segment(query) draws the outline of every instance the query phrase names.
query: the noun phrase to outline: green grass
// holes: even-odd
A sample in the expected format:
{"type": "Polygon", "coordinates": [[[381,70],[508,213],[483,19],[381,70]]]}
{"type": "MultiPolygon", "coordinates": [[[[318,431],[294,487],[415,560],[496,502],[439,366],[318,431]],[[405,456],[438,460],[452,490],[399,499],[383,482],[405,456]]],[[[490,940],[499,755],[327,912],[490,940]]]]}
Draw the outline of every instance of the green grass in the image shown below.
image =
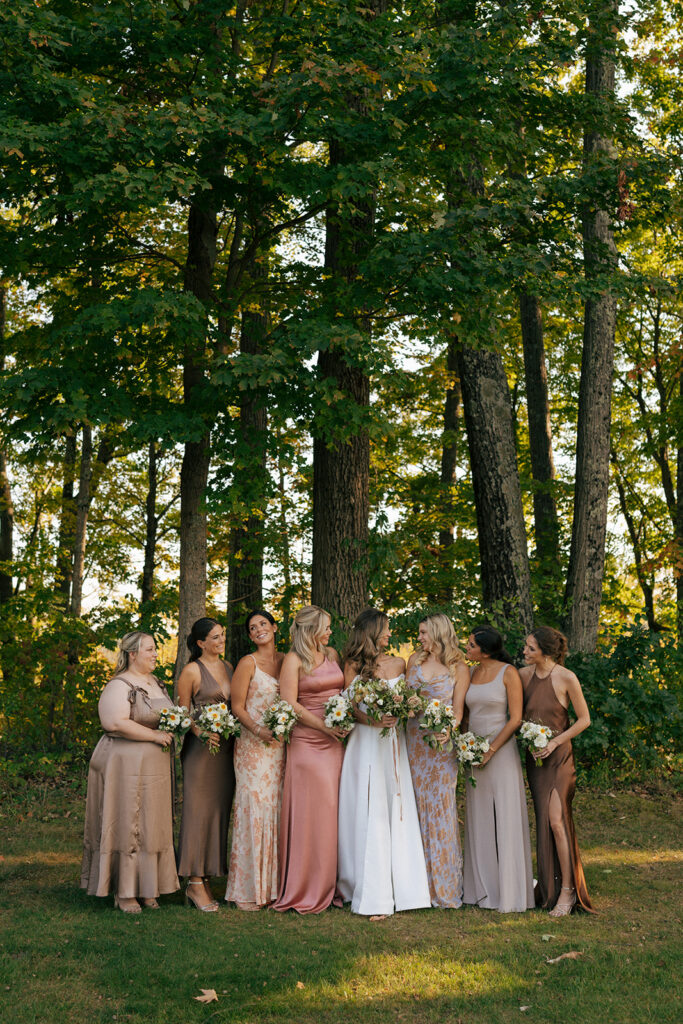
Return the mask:
{"type": "MultiPolygon", "coordinates": [[[[541,911],[509,916],[473,909],[411,912],[375,924],[337,909],[316,917],[244,913],[223,907],[219,914],[203,915],[184,907],[179,896],[163,900],[162,910],[129,917],[112,910],[112,901],[86,897],[78,888],[83,801],[77,792],[46,788],[5,804],[0,820],[0,1020],[5,1024],[99,1024],[104,1022],[166,1024],[315,1024],[351,1024],[389,1021],[479,1024],[531,1021],[535,1024],[638,1024],[655,1020],[660,1024],[681,1020],[676,973],[680,966],[680,802],[670,795],[639,792],[580,794],[574,806],[589,888],[600,915],[553,920],[541,911]],[[193,1000],[204,989],[216,989],[218,1001],[205,1005],[193,1000]],[[551,966],[546,959],[574,950],[582,955],[551,966]]],[[[224,882],[215,880],[217,896],[224,882]]]]}

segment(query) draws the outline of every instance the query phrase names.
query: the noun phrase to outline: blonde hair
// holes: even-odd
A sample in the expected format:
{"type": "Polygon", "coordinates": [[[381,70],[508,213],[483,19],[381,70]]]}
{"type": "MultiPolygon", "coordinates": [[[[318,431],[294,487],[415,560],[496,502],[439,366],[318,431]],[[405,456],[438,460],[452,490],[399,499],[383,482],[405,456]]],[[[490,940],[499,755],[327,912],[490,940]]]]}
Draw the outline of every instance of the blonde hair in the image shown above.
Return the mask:
{"type": "Polygon", "coordinates": [[[416,656],[417,664],[422,664],[431,654],[446,667],[453,678],[456,665],[464,661],[464,655],[459,647],[458,640],[451,620],[445,615],[440,613],[425,617],[419,624],[425,624],[433,648],[428,652],[424,650],[419,651],[416,656]]]}
{"type": "Polygon", "coordinates": [[[139,651],[142,640],[146,637],[151,637],[151,634],[140,631],[133,631],[124,635],[119,642],[118,647],[118,655],[114,670],[115,676],[128,669],[130,655],[139,651]]]}
{"type": "Polygon", "coordinates": [[[377,669],[377,662],[383,652],[379,649],[378,642],[379,638],[388,625],[388,617],[383,613],[375,609],[369,608],[359,614],[353,625],[352,630],[344,650],[343,663],[350,663],[357,671],[360,678],[366,681],[374,677],[377,669]]]}
{"type": "Polygon", "coordinates": [[[315,656],[316,652],[322,652],[325,658],[331,657],[331,653],[321,644],[316,639],[325,629],[330,617],[328,613],[316,606],[306,606],[298,611],[290,628],[291,648],[300,658],[304,674],[310,674],[315,667],[315,656]]]}

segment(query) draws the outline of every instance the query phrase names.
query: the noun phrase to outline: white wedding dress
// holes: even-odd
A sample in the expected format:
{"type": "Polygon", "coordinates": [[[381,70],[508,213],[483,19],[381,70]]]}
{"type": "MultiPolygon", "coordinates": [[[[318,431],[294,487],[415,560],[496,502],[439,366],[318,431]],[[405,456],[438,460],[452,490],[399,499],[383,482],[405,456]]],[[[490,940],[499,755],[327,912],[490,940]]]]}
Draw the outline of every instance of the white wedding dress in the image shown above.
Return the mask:
{"type": "MultiPolygon", "coordinates": [[[[352,912],[363,915],[390,915],[397,911],[431,907],[430,893],[404,731],[392,728],[387,736],[381,736],[379,727],[357,723],[349,738],[342,767],[339,796],[338,865],[338,891],[345,902],[350,901],[352,912]]],[[[346,695],[353,696],[353,683],[346,695]]]]}

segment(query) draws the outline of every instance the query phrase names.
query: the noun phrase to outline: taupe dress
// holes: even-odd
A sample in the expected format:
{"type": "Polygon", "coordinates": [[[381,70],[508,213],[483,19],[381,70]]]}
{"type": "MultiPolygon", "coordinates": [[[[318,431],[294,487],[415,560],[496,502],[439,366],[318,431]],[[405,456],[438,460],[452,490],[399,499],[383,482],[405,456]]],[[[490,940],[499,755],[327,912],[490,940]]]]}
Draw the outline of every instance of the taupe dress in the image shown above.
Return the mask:
{"type": "MultiPolygon", "coordinates": [[[[123,898],[148,899],[179,889],[173,842],[172,795],[172,752],[152,742],[136,740],[105,734],[98,743],[90,761],[85,816],[84,843],[80,884],[90,895],[105,896],[112,892],[123,898]]],[[[173,706],[164,688],[159,684],[159,697],[153,697],[121,677],[129,688],[130,718],[138,723],[153,729],[158,727],[160,708],[173,706]]]]}
{"type": "MultiPolygon", "coordinates": [[[[587,889],[572,817],[572,805],[576,780],[572,744],[570,740],[558,747],[537,767],[533,756],[527,752],[526,759],[527,780],[533,797],[537,828],[537,867],[538,879],[535,892],[537,905],[549,909],[554,907],[560,895],[562,878],[549,818],[549,804],[552,792],[556,791],[560,801],[564,825],[568,839],[578,906],[587,911],[594,912],[587,889]]],[[[535,672],[524,688],[524,719],[548,726],[557,736],[569,727],[568,710],[558,700],[551,678],[552,674],[540,679],[535,672]]]]}
{"type": "MultiPolygon", "coordinates": [[[[512,736],[484,766],[472,769],[477,788],[466,782],[466,819],[464,861],[464,903],[506,912],[527,910],[534,907],[533,881],[527,808],[520,760],[515,740],[512,736]]],[[[503,665],[496,677],[488,683],[470,685],[466,696],[470,731],[491,741],[506,724],[508,717],[507,692],[503,679],[507,665],[503,665]]]]}
{"type": "MultiPolygon", "coordinates": [[[[227,835],[235,785],[233,762],[233,739],[227,740],[221,738],[218,753],[212,754],[206,744],[189,731],[184,739],[181,755],[183,770],[183,806],[178,848],[178,873],[182,876],[223,876],[227,874],[227,835]]],[[[226,701],[226,695],[204,664],[199,659],[197,663],[200,673],[200,684],[192,699],[191,714],[195,715],[203,706],[226,701]]]]}

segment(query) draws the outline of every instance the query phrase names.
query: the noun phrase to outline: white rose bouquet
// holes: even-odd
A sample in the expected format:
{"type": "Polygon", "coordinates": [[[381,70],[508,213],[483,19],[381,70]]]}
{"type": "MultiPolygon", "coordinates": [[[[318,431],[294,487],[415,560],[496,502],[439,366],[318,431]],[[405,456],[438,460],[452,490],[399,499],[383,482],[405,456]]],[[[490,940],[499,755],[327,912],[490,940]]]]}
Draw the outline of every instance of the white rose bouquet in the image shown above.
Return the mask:
{"type": "Polygon", "coordinates": [[[192,719],[184,706],[172,706],[174,707],[161,709],[159,716],[159,723],[158,727],[159,731],[167,732],[178,738],[182,738],[192,726],[192,719]]]}
{"type": "MultiPolygon", "coordinates": [[[[195,721],[201,732],[200,737],[205,743],[211,734],[227,739],[231,736],[240,736],[241,728],[239,721],[233,716],[225,702],[220,702],[203,706],[197,715],[195,721]]],[[[217,754],[218,746],[211,745],[209,749],[212,754],[217,754]]]]}
{"type": "Polygon", "coordinates": [[[353,707],[351,702],[344,694],[340,694],[330,697],[326,702],[324,708],[324,722],[327,728],[340,728],[347,731],[347,735],[342,741],[344,744],[356,724],[353,712],[353,707]]]}
{"type": "Polygon", "coordinates": [[[431,749],[449,752],[453,750],[453,738],[456,731],[455,718],[452,706],[437,699],[433,699],[427,703],[419,729],[424,730],[423,739],[431,749]],[[439,737],[443,733],[449,734],[446,742],[441,741],[439,737]]]}
{"type": "Polygon", "coordinates": [[[473,775],[472,768],[481,764],[485,753],[489,751],[489,742],[485,737],[481,737],[471,732],[465,732],[457,735],[455,739],[455,747],[458,759],[465,767],[469,764],[470,768],[469,778],[473,787],[476,787],[476,781],[473,775]]]}
{"type": "Polygon", "coordinates": [[[523,721],[519,731],[519,735],[521,740],[522,745],[534,758],[536,766],[540,768],[543,764],[543,759],[536,756],[536,751],[546,748],[553,735],[553,731],[548,727],[532,721],[523,721]]]}
{"type": "MultiPolygon", "coordinates": [[[[396,717],[398,721],[397,726],[405,726],[408,719],[420,714],[425,706],[424,700],[417,691],[407,684],[404,676],[400,676],[392,686],[387,680],[376,678],[365,681],[358,678],[353,685],[354,700],[365,705],[365,713],[372,721],[379,721],[385,716],[396,717]]],[[[386,736],[390,727],[384,727],[379,735],[386,736]]]]}
{"type": "Polygon", "coordinates": [[[281,739],[286,743],[290,741],[293,728],[297,724],[298,717],[292,705],[288,702],[284,700],[279,700],[266,709],[263,718],[263,723],[270,731],[276,739],[281,739]]]}

